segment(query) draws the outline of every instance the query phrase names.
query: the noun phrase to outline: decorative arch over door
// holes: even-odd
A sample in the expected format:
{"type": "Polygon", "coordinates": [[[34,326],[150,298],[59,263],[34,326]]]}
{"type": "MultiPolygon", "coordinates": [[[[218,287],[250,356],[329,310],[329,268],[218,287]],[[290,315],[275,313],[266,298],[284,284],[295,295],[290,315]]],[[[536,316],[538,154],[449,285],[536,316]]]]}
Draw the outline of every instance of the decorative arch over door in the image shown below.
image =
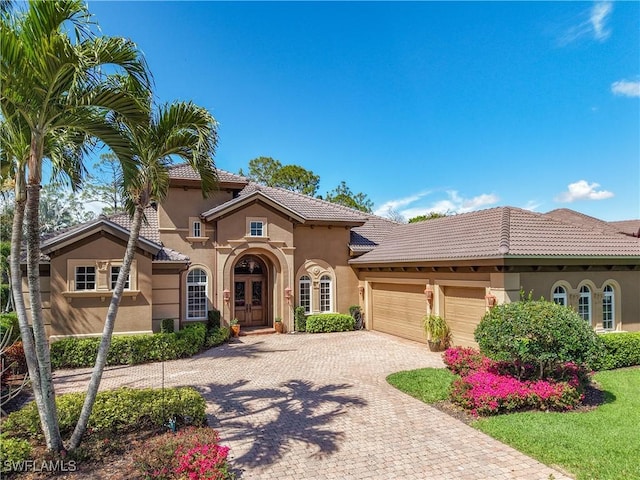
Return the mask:
{"type": "Polygon", "coordinates": [[[241,257],[234,267],[233,274],[233,289],[234,315],[242,326],[262,326],[267,325],[268,319],[268,280],[269,278],[267,266],[264,260],[256,255],[248,254],[241,257]]]}

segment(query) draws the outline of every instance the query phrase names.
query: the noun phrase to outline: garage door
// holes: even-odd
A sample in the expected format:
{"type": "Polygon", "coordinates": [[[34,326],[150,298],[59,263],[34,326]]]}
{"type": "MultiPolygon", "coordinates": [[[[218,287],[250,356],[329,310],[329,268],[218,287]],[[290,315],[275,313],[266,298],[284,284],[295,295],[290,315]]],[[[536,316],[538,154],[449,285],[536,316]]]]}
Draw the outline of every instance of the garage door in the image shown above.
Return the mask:
{"type": "Polygon", "coordinates": [[[452,334],[452,345],[468,346],[477,348],[477,344],[474,339],[474,331],[486,311],[485,289],[481,288],[449,287],[445,287],[444,291],[445,297],[444,316],[450,327],[452,334]]]}
{"type": "Polygon", "coordinates": [[[426,312],[426,298],[424,292],[425,284],[387,284],[381,283],[372,285],[372,316],[369,327],[374,330],[425,343],[426,339],[422,325],[424,316],[426,312]]]}

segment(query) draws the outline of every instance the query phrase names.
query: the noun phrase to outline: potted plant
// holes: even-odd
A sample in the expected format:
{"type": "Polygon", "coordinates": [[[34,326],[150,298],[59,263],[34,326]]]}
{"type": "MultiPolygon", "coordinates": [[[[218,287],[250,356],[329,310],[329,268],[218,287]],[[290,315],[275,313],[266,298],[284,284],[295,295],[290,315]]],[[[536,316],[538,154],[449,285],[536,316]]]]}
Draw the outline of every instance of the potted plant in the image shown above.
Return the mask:
{"type": "Polygon", "coordinates": [[[425,316],[423,324],[427,338],[428,344],[431,351],[442,351],[446,349],[450,340],[450,330],[445,319],[440,316],[432,314],[425,316]]]}
{"type": "Polygon", "coordinates": [[[283,325],[282,320],[280,317],[276,317],[274,321],[274,328],[277,334],[278,333],[283,333],[283,325]]]}
{"type": "Polygon", "coordinates": [[[238,337],[240,332],[240,326],[239,321],[236,317],[230,321],[230,325],[232,333],[234,337],[238,337]]]}

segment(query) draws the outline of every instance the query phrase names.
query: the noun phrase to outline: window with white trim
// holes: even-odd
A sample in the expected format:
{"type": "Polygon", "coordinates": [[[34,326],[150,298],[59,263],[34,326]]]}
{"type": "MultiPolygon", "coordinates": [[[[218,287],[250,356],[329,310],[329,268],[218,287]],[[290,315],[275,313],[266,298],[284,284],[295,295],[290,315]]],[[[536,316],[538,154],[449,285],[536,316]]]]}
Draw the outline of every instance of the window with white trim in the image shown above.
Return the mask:
{"type": "Polygon", "coordinates": [[[75,266],[75,290],[96,290],[96,266],[75,266]]]}
{"type": "Polygon", "coordinates": [[[613,287],[610,285],[606,285],[603,290],[603,294],[602,307],[603,312],[602,325],[605,330],[613,330],[615,327],[615,295],[613,287]]]}
{"type": "Polygon", "coordinates": [[[258,237],[263,237],[264,235],[264,222],[255,220],[253,220],[249,222],[249,236],[258,237]]]}
{"type": "MultiPolygon", "coordinates": [[[[118,276],[120,272],[121,266],[111,266],[110,269],[110,282],[111,290],[114,290],[117,282],[118,276]]],[[[131,271],[125,282],[124,290],[128,290],[130,289],[130,285],[131,271]]]]}
{"type": "Polygon", "coordinates": [[[584,320],[591,323],[591,291],[589,287],[584,284],[580,289],[579,293],[578,304],[578,313],[582,318],[584,320]]]}
{"type": "Polygon", "coordinates": [[[320,312],[332,312],[332,300],[331,295],[332,285],[332,281],[331,277],[327,275],[323,275],[320,279],[320,312]]]}
{"type": "Polygon", "coordinates": [[[558,286],[554,289],[553,294],[553,302],[560,305],[565,306],[567,306],[567,294],[566,289],[562,286],[558,286]]]}
{"type": "Polygon", "coordinates": [[[311,279],[306,275],[302,275],[304,276],[300,277],[298,290],[299,294],[299,306],[304,307],[306,315],[311,313],[311,279]]]}
{"type": "Polygon", "coordinates": [[[187,286],[186,291],[187,297],[186,301],[187,307],[187,319],[203,319],[207,317],[207,289],[208,281],[206,272],[203,269],[195,268],[188,273],[187,278],[187,286]]]}

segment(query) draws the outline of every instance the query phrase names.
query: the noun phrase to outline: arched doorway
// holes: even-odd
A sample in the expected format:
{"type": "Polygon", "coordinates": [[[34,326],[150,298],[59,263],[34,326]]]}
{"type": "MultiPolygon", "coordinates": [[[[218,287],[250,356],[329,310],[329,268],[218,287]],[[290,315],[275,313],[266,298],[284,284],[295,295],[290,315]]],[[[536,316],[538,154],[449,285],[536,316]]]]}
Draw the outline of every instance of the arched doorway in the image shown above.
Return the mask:
{"type": "Polygon", "coordinates": [[[263,326],[268,324],[268,270],[264,261],[259,257],[255,255],[244,255],[237,263],[234,268],[233,292],[234,296],[234,315],[242,326],[263,326]]]}

